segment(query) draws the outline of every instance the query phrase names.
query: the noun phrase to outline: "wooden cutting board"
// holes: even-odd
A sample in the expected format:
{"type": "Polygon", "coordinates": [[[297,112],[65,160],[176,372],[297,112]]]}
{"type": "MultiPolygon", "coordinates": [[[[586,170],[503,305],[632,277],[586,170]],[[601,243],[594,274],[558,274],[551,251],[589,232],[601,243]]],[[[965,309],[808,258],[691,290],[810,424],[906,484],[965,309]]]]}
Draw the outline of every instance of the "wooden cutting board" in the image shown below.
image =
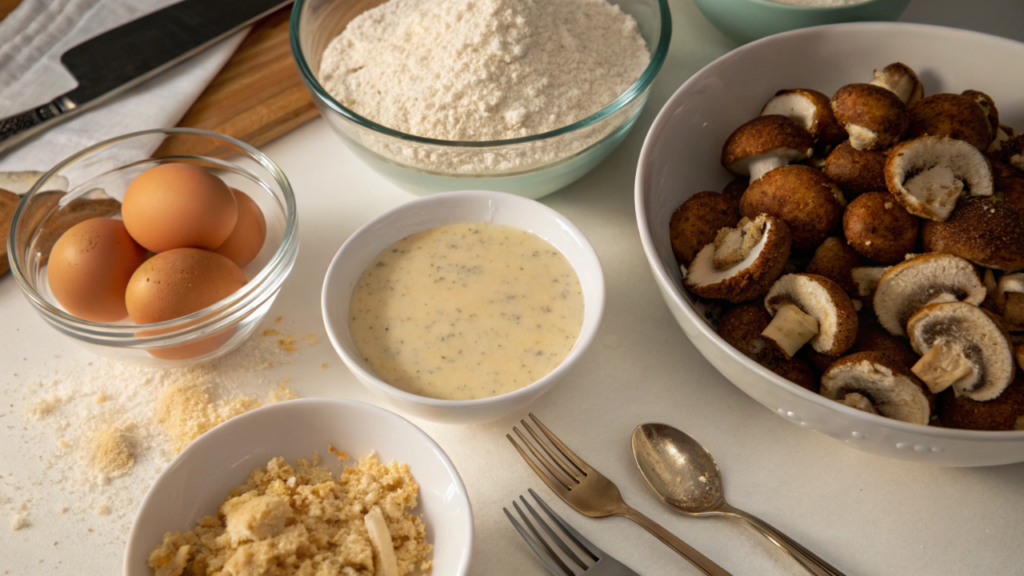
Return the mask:
{"type": "MultiPolygon", "coordinates": [[[[290,51],[288,28],[290,5],[257,22],[229,61],[179,122],[179,126],[201,128],[232,136],[258,147],[298,127],[316,117],[318,113],[302,81],[290,51]]],[[[190,149],[169,138],[156,154],[201,154],[209,150],[190,149]]],[[[19,4],[21,0],[0,0],[0,20],[19,4]]]]}

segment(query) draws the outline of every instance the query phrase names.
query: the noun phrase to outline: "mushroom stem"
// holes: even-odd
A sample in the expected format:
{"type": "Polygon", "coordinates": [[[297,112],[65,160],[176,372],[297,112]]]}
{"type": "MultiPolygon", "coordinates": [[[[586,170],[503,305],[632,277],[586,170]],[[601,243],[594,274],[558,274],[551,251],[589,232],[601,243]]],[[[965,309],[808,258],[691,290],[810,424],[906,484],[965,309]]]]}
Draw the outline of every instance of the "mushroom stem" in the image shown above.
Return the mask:
{"type": "Polygon", "coordinates": [[[818,334],[819,329],[817,320],[804,312],[795,304],[790,301],[785,301],[779,305],[771,322],[761,333],[763,337],[770,340],[777,345],[779,349],[786,354],[787,359],[791,358],[800,348],[818,334]]]}
{"type": "Polygon", "coordinates": [[[850,407],[872,414],[879,415],[879,414],[870,400],[862,394],[855,392],[846,394],[842,402],[842,403],[850,407]]]}
{"type": "Polygon", "coordinates": [[[760,155],[755,159],[751,160],[749,164],[750,180],[752,182],[758,180],[766,173],[773,169],[788,165],[790,160],[788,156],[775,152],[760,155]]]}
{"type": "Polygon", "coordinates": [[[931,392],[937,394],[961,380],[972,381],[975,369],[974,365],[966,358],[960,348],[943,342],[939,342],[927,351],[911,369],[927,386],[931,392]]]}

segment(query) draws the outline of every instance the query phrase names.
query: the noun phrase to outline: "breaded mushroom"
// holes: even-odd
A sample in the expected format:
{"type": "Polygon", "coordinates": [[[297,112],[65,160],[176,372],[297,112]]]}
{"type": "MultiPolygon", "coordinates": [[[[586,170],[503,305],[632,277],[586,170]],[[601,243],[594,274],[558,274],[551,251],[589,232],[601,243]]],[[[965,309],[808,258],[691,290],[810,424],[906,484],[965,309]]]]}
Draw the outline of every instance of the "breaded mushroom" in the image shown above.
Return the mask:
{"type": "Polygon", "coordinates": [[[842,192],[830,179],[819,171],[804,165],[790,165],[773,170],[751,184],[740,200],[740,214],[749,218],[765,213],[778,217],[789,225],[793,239],[793,251],[798,254],[811,253],[838,226],[845,201],[842,192]]]}
{"type": "Polygon", "coordinates": [[[970,97],[956,94],[941,93],[930,96],[919,101],[909,108],[910,125],[906,135],[909,140],[927,135],[941,137],[945,136],[965,141],[981,151],[986,151],[994,136],[986,113],[980,105],[970,97]]]}
{"type": "Polygon", "coordinates": [[[857,315],[850,298],[838,285],[825,277],[808,274],[786,274],[774,283],[765,298],[765,306],[773,316],[772,323],[761,333],[789,357],[794,356],[798,350],[808,343],[819,353],[837,357],[846,352],[855,341],[858,323],[857,315]]]}
{"type": "Polygon", "coordinates": [[[831,101],[831,106],[836,119],[848,132],[850,144],[857,150],[884,150],[899,142],[908,129],[910,119],[906,107],[899,97],[890,90],[870,84],[849,84],[839,89],[834,95],[831,101]]]}
{"type": "Polygon", "coordinates": [[[864,258],[839,237],[831,236],[824,240],[816,250],[811,260],[804,269],[805,273],[823,276],[837,283],[843,290],[852,295],[858,292],[851,273],[852,269],[864,265],[864,258]]]}
{"type": "Polygon", "coordinates": [[[790,254],[791,236],[788,226],[782,220],[767,214],[762,214],[751,220],[745,217],[733,228],[722,228],[712,242],[705,246],[694,258],[687,270],[683,284],[692,292],[705,298],[722,299],[736,303],[751,300],[763,296],[782,273],[790,254]]]}
{"type": "Polygon", "coordinates": [[[843,228],[844,234],[851,247],[866,258],[884,264],[893,264],[902,261],[906,254],[914,252],[916,248],[919,228],[919,219],[907,212],[889,192],[868,192],[857,197],[848,205],[843,217],[843,228]]]}
{"type": "Polygon", "coordinates": [[[771,321],[772,317],[760,302],[752,302],[739,305],[725,313],[719,321],[718,332],[723,339],[739,351],[759,364],[802,387],[817,392],[818,380],[809,366],[799,359],[787,359],[772,345],[762,337],[761,333],[771,321]]]}
{"type": "Polygon", "coordinates": [[[864,192],[886,190],[884,170],[887,155],[883,152],[874,150],[857,150],[848,141],[840,144],[827,157],[822,171],[845,192],[849,200],[864,192]]]}
{"type": "Polygon", "coordinates": [[[698,192],[686,200],[673,214],[670,220],[670,239],[675,256],[680,263],[689,264],[700,249],[712,242],[720,229],[734,226],[740,219],[737,200],[729,196],[712,191],[698,192]]]}
{"type": "Polygon", "coordinates": [[[860,410],[900,421],[925,425],[929,423],[935,406],[935,397],[913,373],[889,356],[878,352],[861,352],[845,356],[836,361],[822,377],[820,394],[825,397],[860,410]]]}
{"type": "Polygon", "coordinates": [[[1024,212],[1007,202],[992,198],[968,197],[961,200],[950,218],[943,222],[925,221],[920,229],[923,249],[930,252],[944,252],[957,255],[981,266],[1002,270],[1011,271],[1024,269],[1024,212]]]}
{"type": "Polygon", "coordinates": [[[1024,378],[1019,377],[995,399],[984,402],[975,401],[966,396],[958,395],[952,390],[948,390],[939,395],[937,409],[939,417],[945,427],[975,430],[1024,430],[1024,378]]]}

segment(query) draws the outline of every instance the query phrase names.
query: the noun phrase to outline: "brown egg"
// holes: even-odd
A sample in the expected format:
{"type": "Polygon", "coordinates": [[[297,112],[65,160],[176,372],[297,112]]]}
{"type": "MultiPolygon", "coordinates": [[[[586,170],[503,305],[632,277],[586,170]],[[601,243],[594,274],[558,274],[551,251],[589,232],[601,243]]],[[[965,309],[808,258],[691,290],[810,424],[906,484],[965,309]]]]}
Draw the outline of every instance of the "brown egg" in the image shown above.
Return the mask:
{"type": "Polygon", "coordinates": [[[136,270],[128,283],[125,298],[129,315],[136,324],[146,324],[175,319],[203,309],[229,296],[241,288],[246,282],[245,276],[237,265],[226,257],[209,251],[193,248],[179,248],[156,254],[136,270]]]}
{"type": "Polygon", "coordinates": [[[122,205],[122,216],[129,232],[138,243],[156,253],[184,247],[190,247],[214,250],[224,243],[234,229],[238,215],[237,204],[230,188],[219,178],[199,166],[181,163],[170,163],[157,166],[142,173],[127,188],[122,205]]]}
{"type": "Polygon", "coordinates": [[[122,221],[109,218],[92,218],[70,228],[57,240],[50,253],[47,274],[49,287],[57,301],[71,314],[84,320],[107,323],[119,321],[129,314],[126,308],[125,292],[133,273],[146,260],[146,250],[132,239],[122,221]]]}
{"type": "Polygon", "coordinates": [[[238,207],[238,218],[232,233],[224,243],[214,251],[217,253],[226,256],[242,268],[256,258],[263,246],[267,230],[265,217],[261,209],[256,202],[246,194],[231,187],[238,207]]]}

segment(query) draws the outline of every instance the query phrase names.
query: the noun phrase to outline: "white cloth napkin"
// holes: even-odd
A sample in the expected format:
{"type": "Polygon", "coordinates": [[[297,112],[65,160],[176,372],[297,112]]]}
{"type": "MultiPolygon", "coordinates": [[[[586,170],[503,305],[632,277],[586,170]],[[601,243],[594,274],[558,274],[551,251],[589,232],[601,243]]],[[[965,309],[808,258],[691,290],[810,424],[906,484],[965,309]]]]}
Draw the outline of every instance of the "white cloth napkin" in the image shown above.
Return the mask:
{"type": "MultiPolygon", "coordinates": [[[[21,4],[0,23],[0,117],[5,117],[49,102],[74,88],[77,82],[60,63],[60,54],[88,39],[172,3],[177,0],[23,0],[21,4]]],[[[0,157],[0,171],[47,170],[58,162],[87,146],[115,136],[143,129],[174,126],[230,57],[247,32],[241,31],[194,57],[105,103],[51,129],[0,157]]],[[[154,150],[134,150],[138,158],[124,158],[128,161],[149,156],[154,150]]]]}

